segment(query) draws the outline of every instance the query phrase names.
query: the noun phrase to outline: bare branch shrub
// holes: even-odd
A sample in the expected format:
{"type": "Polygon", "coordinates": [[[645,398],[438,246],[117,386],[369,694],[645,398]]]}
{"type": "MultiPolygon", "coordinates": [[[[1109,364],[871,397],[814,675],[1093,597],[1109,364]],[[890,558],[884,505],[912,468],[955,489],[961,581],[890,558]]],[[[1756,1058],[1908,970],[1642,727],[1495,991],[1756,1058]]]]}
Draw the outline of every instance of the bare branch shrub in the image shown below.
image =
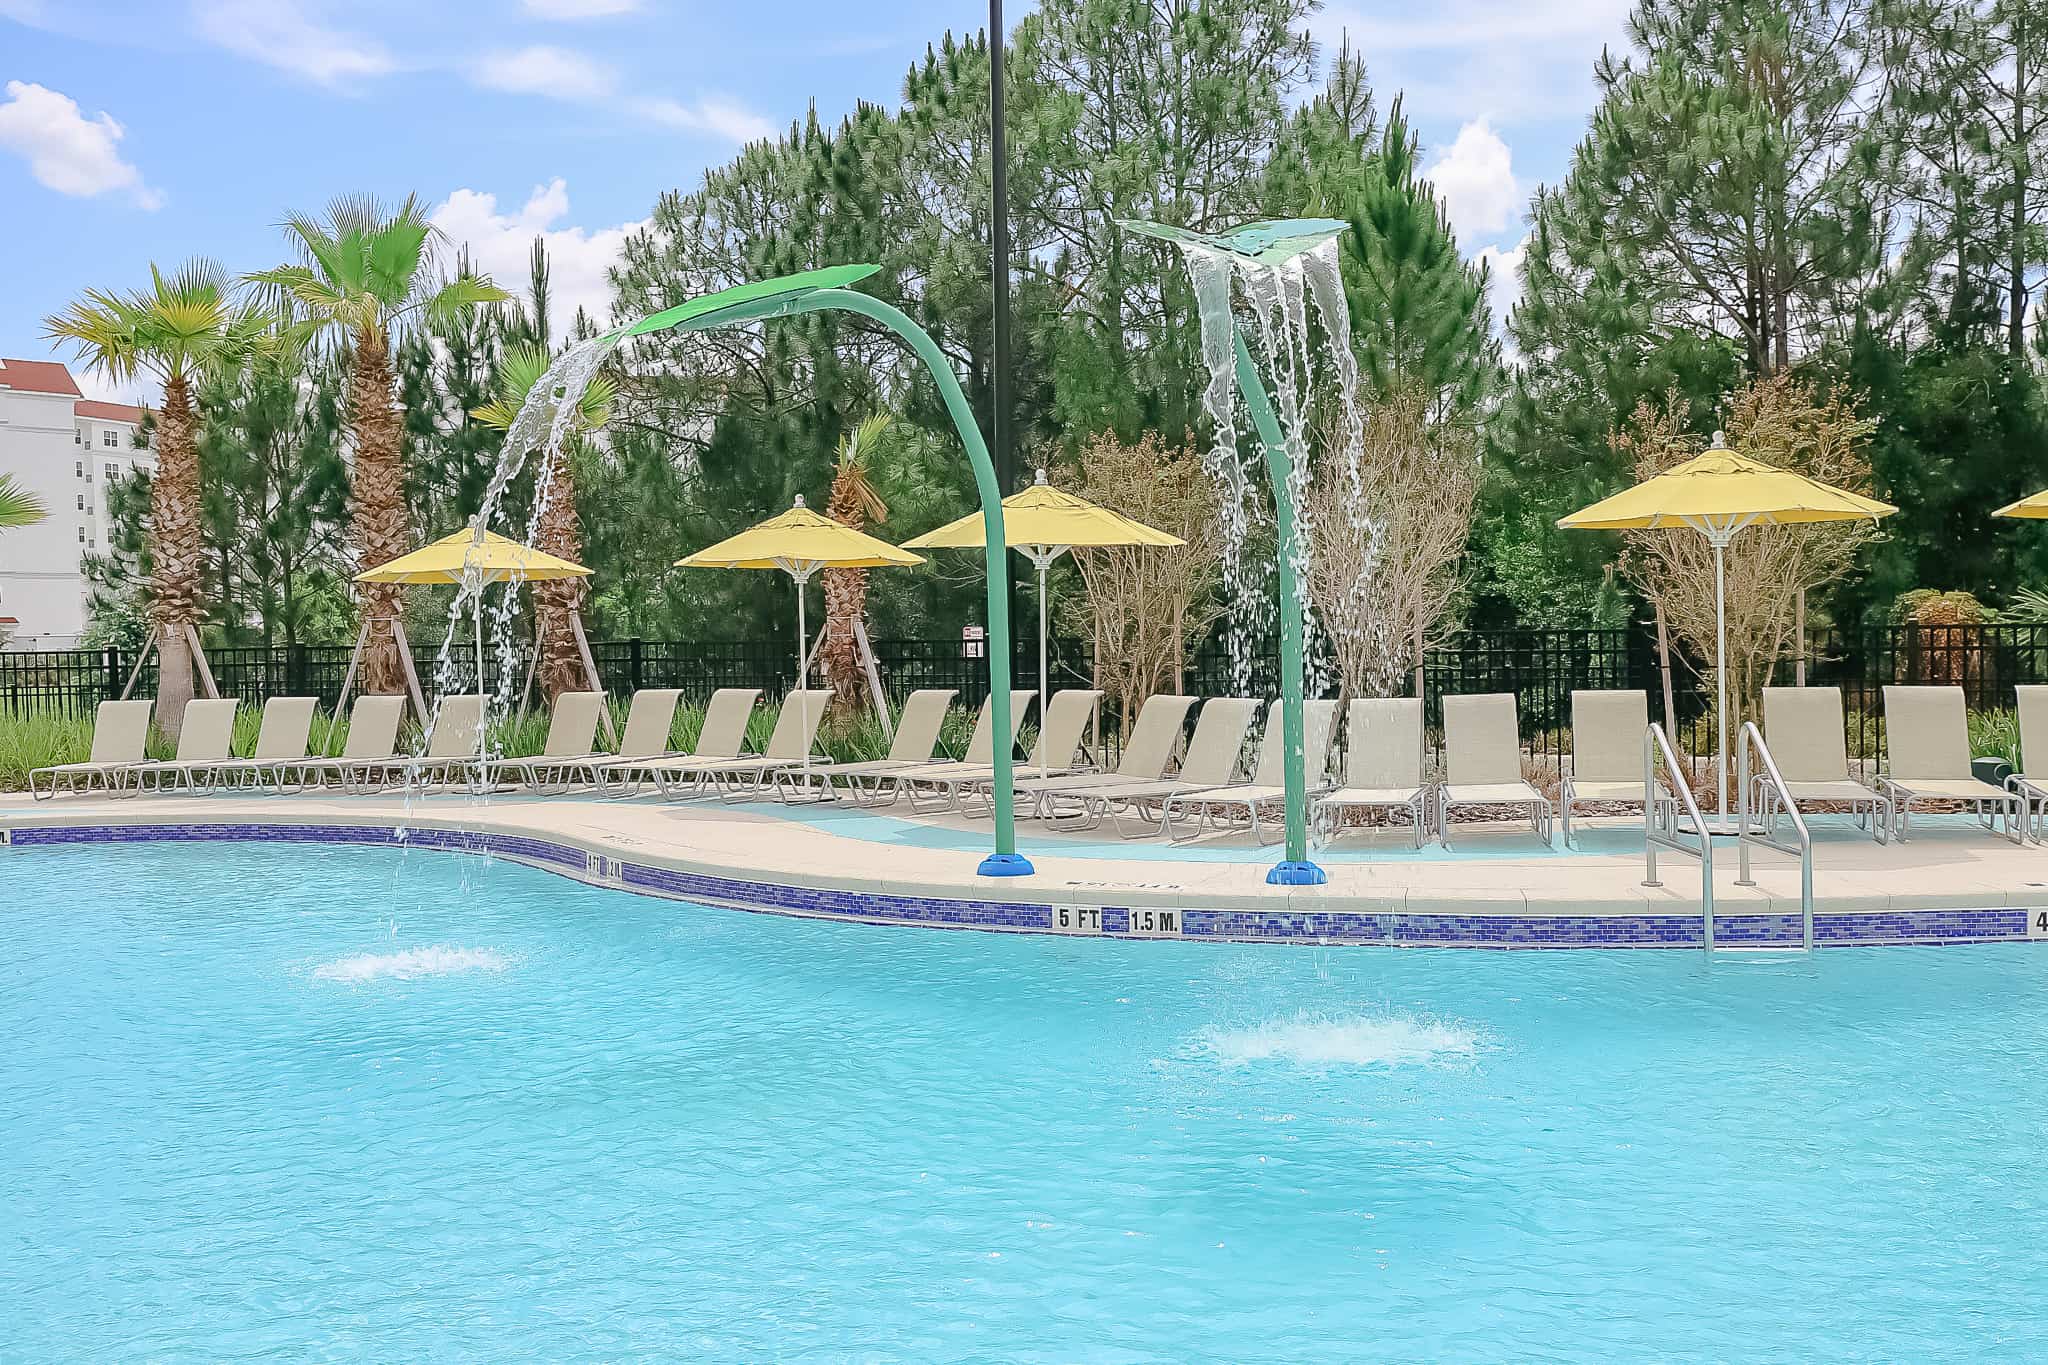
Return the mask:
{"type": "Polygon", "coordinates": [[[1224,609],[1221,587],[1222,534],[1215,486],[1196,452],[1168,447],[1156,433],[1147,432],[1135,446],[1122,443],[1110,432],[1090,440],[1066,482],[1079,496],[1177,536],[1187,543],[1177,547],[1123,547],[1077,550],[1074,557],[1085,588],[1081,601],[1065,600],[1058,605],[1062,628],[1092,637],[1096,686],[1109,695],[1126,733],[1143,701],[1158,691],[1179,691],[1188,648],[1205,636],[1224,609]]]}
{"type": "MultiPolygon", "coordinates": [[[[1356,480],[1343,457],[1329,454],[1318,460],[1307,494],[1307,521],[1315,533],[1308,584],[1321,631],[1331,645],[1344,697],[1396,695],[1414,664],[1418,637],[1425,648],[1449,632],[1448,606],[1458,591],[1478,480],[1477,443],[1468,425],[1430,420],[1429,394],[1399,390],[1364,411],[1362,454],[1356,480]]],[[[1341,414],[1332,413],[1324,420],[1319,450],[1341,450],[1341,414]]]]}

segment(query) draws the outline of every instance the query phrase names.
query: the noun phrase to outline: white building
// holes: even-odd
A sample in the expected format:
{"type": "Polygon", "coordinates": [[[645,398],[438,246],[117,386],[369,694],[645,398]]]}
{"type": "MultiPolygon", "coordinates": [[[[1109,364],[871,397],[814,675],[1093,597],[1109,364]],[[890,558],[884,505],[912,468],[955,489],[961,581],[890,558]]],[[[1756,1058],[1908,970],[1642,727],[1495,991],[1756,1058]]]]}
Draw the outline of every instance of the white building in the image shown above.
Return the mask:
{"type": "Polygon", "coordinates": [[[0,470],[41,501],[49,515],[34,526],[0,532],[0,623],[0,631],[12,633],[4,647],[15,649],[68,649],[76,646],[87,623],[88,583],[83,571],[83,557],[105,550],[109,486],[138,466],[154,470],[154,451],[135,445],[143,409],[86,399],[62,363],[0,359],[0,470]]]}

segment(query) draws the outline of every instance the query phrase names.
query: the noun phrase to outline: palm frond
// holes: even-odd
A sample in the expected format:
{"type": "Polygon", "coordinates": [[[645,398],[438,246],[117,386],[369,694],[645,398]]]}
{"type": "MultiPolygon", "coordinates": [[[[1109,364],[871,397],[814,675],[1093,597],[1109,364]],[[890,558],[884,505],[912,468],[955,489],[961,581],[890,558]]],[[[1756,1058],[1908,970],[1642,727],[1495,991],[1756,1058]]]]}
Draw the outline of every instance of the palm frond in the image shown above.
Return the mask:
{"type": "Polygon", "coordinates": [[[509,301],[513,296],[484,277],[475,275],[459,275],[443,285],[426,300],[424,307],[425,316],[430,324],[442,324],[454,321],[471,308],[479,305],[509,301]]]}
{"type": "Polygon", "coordinates": [[[47,515],[47,509],[41,501],[17,482],[12,475],[0,475],[0,530],[23,527],[39,522],[47,515]]]}
{"type": "MultiPolygon", "coordinates": [[[[499,364],[493,401],[471,411],[470,415],[480,422],[499,430],[507,429],[553,361],[546,348],[526,342],[508,348],[499,364]]],[[[585,432],[602,427],[609,420],[610,410],[617,398],[616,384],[607,376],[599,375],[586,387],[577,404],[577,429],[585,432]]]]}

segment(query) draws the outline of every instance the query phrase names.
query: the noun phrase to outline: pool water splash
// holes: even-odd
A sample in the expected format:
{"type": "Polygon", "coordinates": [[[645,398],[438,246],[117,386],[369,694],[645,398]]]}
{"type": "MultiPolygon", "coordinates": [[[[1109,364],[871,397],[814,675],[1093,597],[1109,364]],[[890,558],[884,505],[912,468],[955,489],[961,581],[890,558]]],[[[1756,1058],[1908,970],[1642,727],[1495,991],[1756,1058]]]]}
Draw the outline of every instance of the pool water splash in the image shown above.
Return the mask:
{"type": "Polygon", "coordinates": [[[311,974],[317,979],[355,984],[387,979],[404,981],[477,972],[504,972],[514,965],[514,958],[493,949],[436,945],[378,954],[364,953],[337,959],[316,967],[311,974]]]}
{"type": "Polygon", "coordinates": [[[1195,1034],[1194,1045],[1198,1052],[1230,1067],[1264,1063],[1282,1063],[1309,1068],[1438,1066],[1470,1062],[1486,1047],[1482,1031],[1461,1022],[1431,1020],[1404,1013],[1334,1015],[1304,1012],[1243,1027],[1208,1027],[1195,1034]]]}

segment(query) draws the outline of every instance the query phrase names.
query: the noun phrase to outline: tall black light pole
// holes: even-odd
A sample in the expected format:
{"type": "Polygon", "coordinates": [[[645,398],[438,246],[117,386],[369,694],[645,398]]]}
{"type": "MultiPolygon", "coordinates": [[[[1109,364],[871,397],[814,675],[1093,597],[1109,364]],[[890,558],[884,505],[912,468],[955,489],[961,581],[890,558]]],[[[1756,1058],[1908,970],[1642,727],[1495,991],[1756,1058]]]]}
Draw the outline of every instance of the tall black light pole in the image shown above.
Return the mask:
{"type": "MultiPolygon", "coordinates": [[[[1011,368],[1009,238],[1004,90],[1006,36],[1001,0],[989,0],[989,27],[992,188],[992,290],[991,441],[993,462],[1002,495],[1007,496],[1017,488],[1011,405],[1011,368]]],[[[1003,572],[1011,619],[1016,620],[1016,578],[1006,556],[1003,572]]],[[[1013,654],[1010,640],[999,644],[1013,654]]]]}

